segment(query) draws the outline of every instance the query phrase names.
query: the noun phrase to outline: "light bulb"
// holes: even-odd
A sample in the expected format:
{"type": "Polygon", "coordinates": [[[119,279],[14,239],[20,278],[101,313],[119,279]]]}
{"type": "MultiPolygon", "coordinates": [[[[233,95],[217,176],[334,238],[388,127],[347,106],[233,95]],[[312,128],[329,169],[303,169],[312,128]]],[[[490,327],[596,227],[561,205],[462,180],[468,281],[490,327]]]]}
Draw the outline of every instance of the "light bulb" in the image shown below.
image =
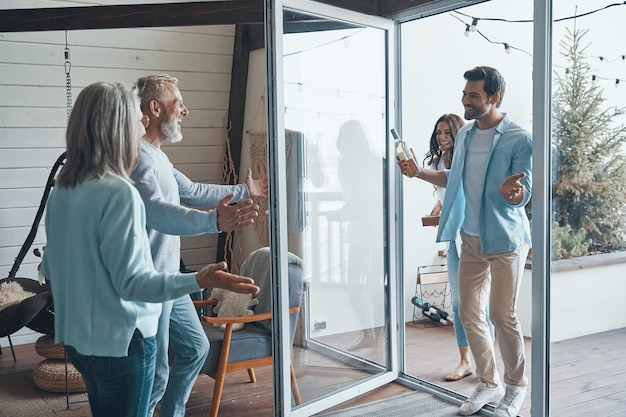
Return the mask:
{"type": "Polygon", "coordinates": [[[615,84],[615,88],[618,88],[620,83],[620,79],[616,79],[615,84]]]}
{"type": "Polygon", "coordinates": [[[510,54],[511,53],[511,49],[509,44],[505,42],[506,43],[503,43],[505,50],[506,54],[510,54]]]}
{"type": "Polygon", "coordinates": [[[469,37],[470,33],[470,25],[466,24],[466,28],[464,34],[465,37],[469,37]]]}
{"type": "Polygon", "coordinates": [[[471,23],[470,30],[471,32],[475,32],[476,31],[476,27],[478,23],[478,19],[477,18],[473,18],[472,21],[472,25],[471,23]]]}

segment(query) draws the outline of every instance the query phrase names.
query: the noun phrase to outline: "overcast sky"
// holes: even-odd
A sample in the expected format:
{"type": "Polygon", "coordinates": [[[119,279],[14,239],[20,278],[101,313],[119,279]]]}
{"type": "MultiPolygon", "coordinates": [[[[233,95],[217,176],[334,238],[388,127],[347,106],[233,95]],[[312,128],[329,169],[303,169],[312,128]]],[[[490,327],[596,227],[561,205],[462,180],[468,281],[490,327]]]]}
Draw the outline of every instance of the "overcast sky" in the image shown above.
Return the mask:
{"type": "MultiPolygon", "coordinates": [[[[458,10],[469,17],[456,13],[446,13],[406,24],[403,33],[403,76],[404,90],[403,103],[405,110],[403,123],[406,134],[420,138],[428,136],[436,119],[443,113],[452,112],[462,115],[461,92],[464,85],[463,72],[477,65],[489,65],[500,69],[507,82],[507,90],[502,106],[517,122],[530,129],[532,121],[532,62],[533,32],[532,23],[514,23],[518,20],[533,20],[533,2],[529,0],[512,1],[506,0],[493,0],[488,2],[458,10]],[[464,37],[465,25],[472,22],[472,17],[480,18],[477,27],[484,37],[477,32],[471,33],[469,37],[464,37]],[[513,47],[510,54],[506,54],[501,42],[505,42],[513,47]],[[508,20],[506,21],[491,21],[487,18],[508,20]]],[[[554,61],[555,70],[563,74],[566,63],[560,52],[559,42],[565,39],[566,29],[576,27],[590,30],[583,40],[583,44],[589,44],[586,53],[607,99],[606,106],[626,107],[626,61],[620,58],[626,51],[626,45],[623,41],[626,37],[626,5],[619,5],[585,16],[553,23],[554,61]],[[623,80],[619,88],[614,87],[616,77],[623,80]]],[[[609,0],[558,0],[554,2],[553,16],[554,20],[587,13],[615,3],[609,0]]]]}

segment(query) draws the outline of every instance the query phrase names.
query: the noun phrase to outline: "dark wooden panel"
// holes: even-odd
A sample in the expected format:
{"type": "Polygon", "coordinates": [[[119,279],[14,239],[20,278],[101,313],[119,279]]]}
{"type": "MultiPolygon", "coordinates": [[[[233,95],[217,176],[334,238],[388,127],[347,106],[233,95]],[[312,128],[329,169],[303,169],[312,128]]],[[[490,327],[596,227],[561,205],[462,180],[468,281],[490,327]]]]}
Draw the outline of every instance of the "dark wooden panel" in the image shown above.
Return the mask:
{"type": "Polygon", "coordinates": [[[264,22],[264,9],[262,0],[238,0],[236,1],[214,1],[168,4],[151,4],[100,6],[30,9],[13,9],[0,11],[0,32],[47,31],[56,30],[101,29],[148,27],[192,26],[197,25],[260,23],[264,22]]]}
{"type": "MultiPolygon", "coordinates": [[[[17,9],[0,10],[0,32],[17,32],[63,30],[184,26],[223,24],[247,24],[264,22],[264,0],[234,0],[232,1],[212,1],[177,3],[95,6],[57,8],[17,9]]],[[[406,14],[412,10],[427,4],[436,3],[441,0],[319,0],[320,2],[346,9],[370,15],[390,17],[406,14]]],[[[468,0],[468,4],[479,2],[486,0],[468,0]]]]}
{"type": "MultiPolygon", "coordinates": [[[[243,129],[247,88],[249,57],[248,35],[247,25],[237,25],[235,32],[235,38],[232,63],[230,93],[227,125],[229,129],[228,135],[234,173],[240,176],[245,175],[240,169],[243,135],[243,129]]],[[[232,261],[230,252],[225,255],[226,237],[226,233],[221,233],[218,238],[218,244],[216,257],[216,261],[227,260],[230,270],[232,261]]],[[[231,174],[229,178],[225,179],[224,183],[229,184],[236,184],[234,176],[231,174]]],[[[256,25],[262,27],[262,25],[256,25]]]]}

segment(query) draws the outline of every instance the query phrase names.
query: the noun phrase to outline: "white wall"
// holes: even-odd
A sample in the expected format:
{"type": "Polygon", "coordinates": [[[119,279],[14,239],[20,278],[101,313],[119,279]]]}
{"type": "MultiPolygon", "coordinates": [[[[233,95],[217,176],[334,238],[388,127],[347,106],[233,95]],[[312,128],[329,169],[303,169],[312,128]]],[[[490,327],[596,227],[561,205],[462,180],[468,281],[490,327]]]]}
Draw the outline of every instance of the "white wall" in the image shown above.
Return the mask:
{"type": "Polygon", "coordinates": [[[622,294],[626,293],[625,263],[586,268],[570,271],[553,273],[551,291],[552,297],[551,312],[551,337],[553,342],[605,331],[626,327],[626,317],[622,294]]]}
{"type": "MultiPolygon", "coordinates": [[[[68,33],[71,63],[72,97],[76,97],[83,87],[95,81],[121,81],[129,84],[142,75],[165,72],[179,79],[179,86],[190,113],[182,122],[184,141],[164,148],[176,167],[196,181],[221,184],[226,118],[228,107],[234,37],[234,26],[194,27],[73,31],[68,33]]],[[[31,227],[52,165],[65,148],[66,100],[64,61],[65,33],[61,31],[48,32],[3,33],[0,39],[0,183],[0,277],[7,276],[31,227]]],[[[183,238],[183,257],[188,267],[194,269],[216,259],[217,236],[183,238]]],[[[35,241],[18,272],[18,276],[36,278],[36,268],[39,260],[31,251],[46,244],[43,218],[35,241]]],[[[4,1],[1,8],[50,7],[77,6],[75,1],[20,1],[4,1]]],[[[15,343],[29,343],[37,338],[26,329],[14,336],[15,343]]],[[[96,4],[121,4],[119,0],[108,0],[96,4]]]]}

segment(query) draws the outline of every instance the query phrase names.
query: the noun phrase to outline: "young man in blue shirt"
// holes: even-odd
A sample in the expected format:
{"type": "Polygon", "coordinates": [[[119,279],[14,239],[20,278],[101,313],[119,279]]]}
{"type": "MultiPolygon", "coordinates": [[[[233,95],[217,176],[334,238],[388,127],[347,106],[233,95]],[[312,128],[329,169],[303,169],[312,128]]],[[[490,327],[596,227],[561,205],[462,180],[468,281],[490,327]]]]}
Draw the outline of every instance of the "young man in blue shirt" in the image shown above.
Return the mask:
{"type": "MultiPolygon", "coordinates": [[[[463,126],[457,136],[451,169],[440,171],[419,169],[415,176],[446,189],[437,241],[454,241],[459,231],[462,242],[459,270],[459,312],[466,332],[480,382],[471,396],[460,408],[460,415],[472,415],[489,402],[499,403],[493,415],[497,417],[516,416],[526,395],[525,356],[523,336],[516,314],[517,299],[530,243],[530,227],[524,208],[531,198],[531,169],[532,141],[530,133],[515,123],[499,109],[505,90],[505,80],[495,68],[480,66],[465,72],[466,83],[462,99],[466,120],[475,120],[463,126]],[[497,370],[494,347],[484,313],[488,303],[505,370],[504,376],[505,390],[497,370]]],[[[408,169],[407,163],[399,163],[403,172],[408,169]]]]}

